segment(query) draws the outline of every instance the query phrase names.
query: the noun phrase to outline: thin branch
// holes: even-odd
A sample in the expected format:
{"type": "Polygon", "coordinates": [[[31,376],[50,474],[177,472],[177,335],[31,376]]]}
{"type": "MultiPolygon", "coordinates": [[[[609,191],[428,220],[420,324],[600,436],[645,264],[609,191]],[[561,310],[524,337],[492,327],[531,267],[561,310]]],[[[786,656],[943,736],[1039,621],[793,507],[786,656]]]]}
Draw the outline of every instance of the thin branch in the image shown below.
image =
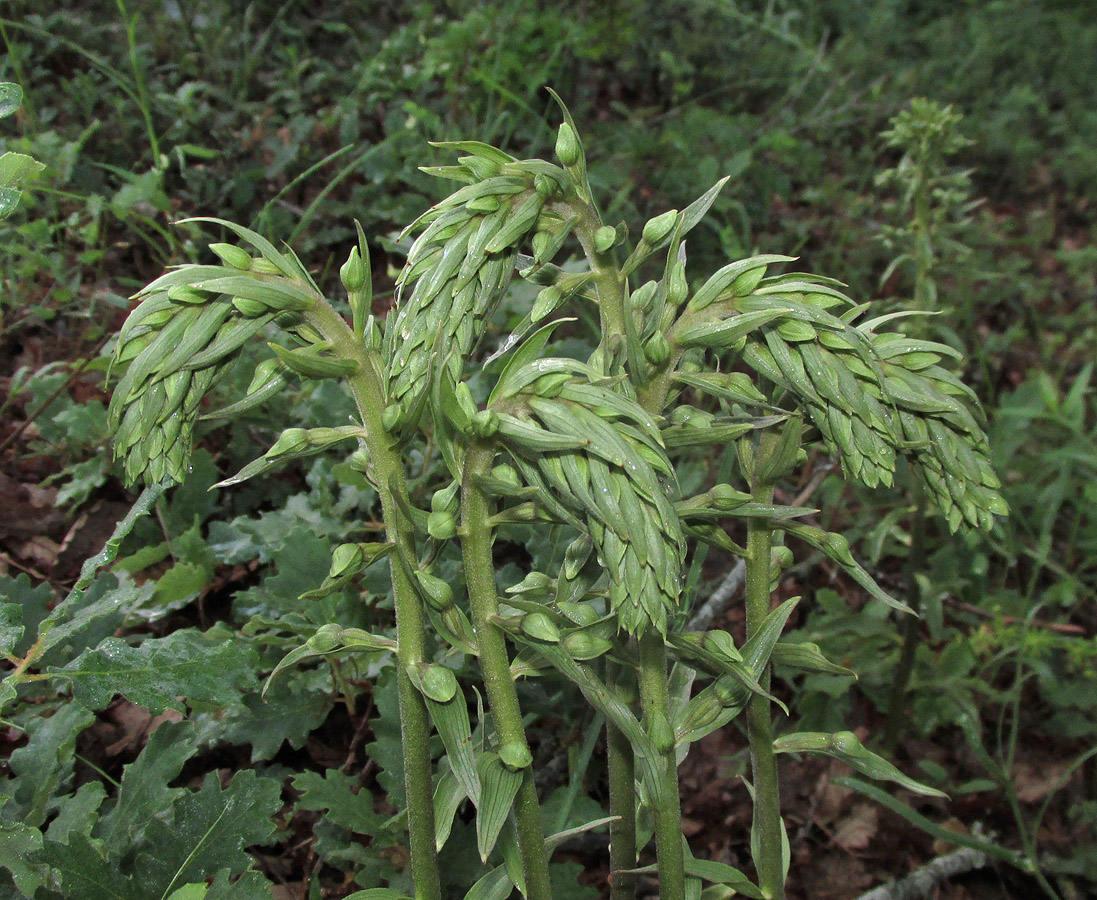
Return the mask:
{"type": "Polygon", "coordinates": [[[983,852],[969,848],[961,848],[955,852],[936,858],[901,880],[887,885],[883,885],[861,895],[857,900],[917,900],[930,897],[941,883],[953,877],[986,867],[988,859],[983,852]]]}
{"type": "Polygon", "coordinates": [[[687,627],[688,631],[705,631],[715,619],[725,611],[742,589],[745,582],[745,560],[739,559],[711,595],[696,611],[689,621],[687,627]]]}

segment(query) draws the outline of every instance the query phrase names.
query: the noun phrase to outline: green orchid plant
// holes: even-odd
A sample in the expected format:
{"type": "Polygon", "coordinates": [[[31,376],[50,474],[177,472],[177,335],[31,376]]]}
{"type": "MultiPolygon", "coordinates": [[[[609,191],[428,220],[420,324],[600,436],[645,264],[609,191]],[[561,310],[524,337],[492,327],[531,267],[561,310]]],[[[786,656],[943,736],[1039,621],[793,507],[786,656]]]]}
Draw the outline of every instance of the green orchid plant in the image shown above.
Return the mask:
{"type": "Polygon", "coordinates": [[[838,757],[862,773],[931,794],[849,734],[775,733],[772,670],[846,672],[809,644],[787,643],[780,635],[797,599],[773,605],[775,583],[792,556],[781,543],[788,535],[831,559],[876,600],[906,611],[856,561],[845,538],[809,523],[815,510],[779,504],[774,491],[816,445],[839,460],[845,477],[871,487],[892,484],[900,457],[911,460],[933,505],[951,528],[987,528],[1006,511],[990,466],[976,397],[943,363],[959,356],[951,347],[886,329],[898,316],[871,317],[829,278],[776,270],[794,259],[771,254],[732,262],[703,280],[687,273],[686,238],[705,216],[725,182],[688,206],[651,218],[630,248],[626,225],[605,222],[591,190],[578,131],[565,109],[552,162],[518,158],[473,140],[439,145],[458,154],[457,164],[425,170],[461,186],[406,229],[416,235],[397,283],[397,304],[383,322],[373,315],[370,254],[363,234],[339,273],[349,302],[349,321],[323,293],[296,255],[233,223],[206,218],[240,240],[210,245],[218,263],[176,267],[145,288],[117,340],[114,365],[121,374],[110,409],[116,452],[131,480],[155,484],[184,481],[203,398],[249,340],[269,338],[272,356],[257,367],[246,396],[214,416],[228,417],[277,397],[289,377],[340,380],[354,398],[356,421],[284,432],[265,455],[222,483],[230,486],[292,459],[342,447],[380,496],[385,540],[339,546],[321,591],[342,585],[379,559],[388,561],[396,621],[395,640],[331,622],[279,665],[385,648],[397,655],[409,842],[416,899],[441,900],[437,855],[463,802],[472,804],[479,854],[493,868],[467,893],[471,900],[508,897],[515,887],[530,900],[552,897],[548,860],[556,846],[584,828],[547,834],[519,692],[521,679],[540,677],[570,681],[606,723],[610,810],[583,828],[609,826],[614,900],[634,897],[640,874],[655,872],[664,900],[732,896],[782,898],[789,860],[778,795],[777,755],[798,752],[838,757]],[[754,801],[753,878],[727,865],[694,858],[682,834],[677,772],[690,744],[742,714],[749,734],[754,801]],[[691,632],[683,585],[692,553],[711,545],[746,559],[746,641],[722,631],[691,632]],[[559,568],[501,584],[492,544],[514,526],[541,529],[567,544],[559,568]],[[690,496],[676,477],[683,459],[734,444],[738,476],[690,496]],[[538,286],[536,300],[485,364],[476,351],[514,280],[538,286]],[[408,489],[407,449],[430,446],[445,466],[427,509],[417,508],[408,489]],[[555,330],[575,329],[573,310],[598,324],[589,358],[550,355],[555,330]],[[461,554],[463,584],[434,574],[434,562],[452,546],[461,554]],[[640,868],[639,853],[654,836],[657,863],[640,868]],[[472,687],[488,701],[477,722],[472,687]],[[586,262],[580,270],[561,264],[575,252],[586,262]],[[434,733],[445,751],[432,759],[434,733]],[[731,538],[745,525],[745,546],[731,538]]]}

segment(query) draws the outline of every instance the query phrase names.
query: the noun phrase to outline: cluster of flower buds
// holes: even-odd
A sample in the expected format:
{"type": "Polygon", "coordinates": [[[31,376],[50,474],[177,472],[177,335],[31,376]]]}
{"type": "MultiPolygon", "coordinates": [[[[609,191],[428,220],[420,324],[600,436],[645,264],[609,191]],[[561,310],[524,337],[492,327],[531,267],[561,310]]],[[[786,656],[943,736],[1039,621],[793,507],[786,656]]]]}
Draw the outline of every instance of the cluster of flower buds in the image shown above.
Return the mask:
{"type": "MultiPolygon", "coordinates": [[[[113,365],[126,367],[110,403],[109,422],[115,433],[114,451],[116,458],[124,458],[127,481],[156,483],[167,477],[180,483],[188,470],[195,426],[203,397],[241,347],[272,321],[300,324],[300,314],[316,303],[317,289],[298,261],[281,254],[254,232],[217,220],[211,220],[230,227],[261,251],[257,259],[241,247],[220,243],[210,245],[222,265],[184,265],[161,276],[136,295],[140,302],[124,324],[116,344],[113,365]]],[[[287,363],[298,369],[301,361],[296,355],[287,363]]]]}
{"type": "MultiPolygon", "coordinates": [[[[964,524],[989,529],[994,515],[1008,512],[991,468],[975,394],[940,364],[942,357],[960,355],[948,345],[873,330],[887,319],[851,324],[860,311],[830,280],[799,272],[766,278],[767,267],[788,257],[762,256],[733,263],[714,275],[690,297],[691,321],[674,335],[679,347],[735,351],[755,371],[794,396],[848,476],[872,487],[893,484],[897,455],[908,455],[914,462],[952,530],[964,524]]],[[[728,376],[684,375],[679,380],[720,396],[729,389],[728,376]]],[[[740,385],[728,399],[750,400],[746,386],[740,385]]]]}
{"type": "Polygon", "coordinates": [[[669,618],[678,609],[685,541],[676,511],[667,496],[675,478],[655,422],[640,406],[626,396],[572,372],[574,360],[560,366],[547,365],[553,360],[537,360],[504,376],[509,386],[522,385],[510,401],[520,401],[520,409],[499,414],[499,435],[529,485],[538,488],[538,496],[553,497],[570,521],[579,522],[588,530],[600,562],[609,575],[609,605],[626,633],[641,634],[651,627],[665,635],[669,618]]]}
{"type": "Polygon", "coordinates": [[[511,282],[522,243],[531,238],[538,262],[547,261],[560,247],[573,226],[545,208],[548,201],[569,189],[569,179],[562,169],[540,160],[520,161],[491,146],[472,141],[438,145],[466,152],[457,166],[437,167],[425,171],[469,183],[420,217],[409,229],[424,228],[413,244],[397,283],[399,300],[393,321],[386,329],[384,348],[386,382],[389,407],[395,410],[386,423],[395,432],[416,425],[436,367],[446,365],[453,380],[458,380],[465,360],[482,333],[484,324],[511,282]]]}

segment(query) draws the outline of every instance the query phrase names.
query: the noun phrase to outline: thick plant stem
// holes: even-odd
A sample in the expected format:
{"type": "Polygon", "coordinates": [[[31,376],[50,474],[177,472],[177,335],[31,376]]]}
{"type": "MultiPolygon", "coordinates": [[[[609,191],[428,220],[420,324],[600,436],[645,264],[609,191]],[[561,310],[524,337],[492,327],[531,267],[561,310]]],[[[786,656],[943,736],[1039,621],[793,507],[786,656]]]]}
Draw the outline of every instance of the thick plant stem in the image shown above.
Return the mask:
{"type": "MultiPolygon", "coordinates": [[[[635,868],[637,854],[636,841],[636,814],[635,763],[632,745],[621,731],[607,721],[607,758],[609,789],[610,815],[616,817],[610,825],[610,865],[611,869],[610,900],[632,900],[636,893],[636,876],[626,871],[635,868]]],[[[612,689],[621,686],[628,695],[634,694],[634,680],[629,672],[610,660],[607,664],[607,682],[612,689]]]]}
{"type": "Polygon", "coordinates": [[[907,693],[915,661],[921,622],[921,604],[916,598],[917,586],[915,574],[924,571],[926,552],[926,534],[927,518],[925,488],[920,478],[914,477],[912,490],[915,507],[911,527],[911,547],[907,562],[907,586],[912,602],[907,604],[913,607],[917,615],[907,616],[904,623],[901,653],[891,686],[883,742],[884,749],[890,754],[894,752],[902,735],[907,693]]]}
{"type": "Polygon", "coordinates": [[[379,360],[357,339],[345,321],[323,300],[307,314],[310,322],[330,343],[337,356],[358,361],[359,371],[348,380],[365,432],[370,457],[371,477],[381,501],[387,539],[397,547],[389,557],[396,612],[398,652],[397,681],[411,862],[416,900],[441,900],[441,886],[436,857],[433,806],[432,764],[429,749],[431,726],[424,699],[409,679],[408,670],[425,660],[425,615],[407,563],[415,559],[413,529],[396,500],[398,493],[407,495],[405,476],[401,460],[381,422],[384,399],[379,360]]]}
{"type": "MultiPolygon", "coordinates": [[[[610,790],[610,814],[616,818],[611,826],[610,857],[611,875],[610,900],[634,900],[638,881],[634,875],[624,873],[636,866],[636,799],[634,750],[627,738],[607,719],[607,761],[610,790]]],[[[600,347],[609,350],[607,364],[626,337],[628,283],[622,276],[614,250],[600,251],[595,245],[594,234],[602,224],[601,216],[592,203],[579,199],[567,205],[567,213],[578,218],[576,232],[591,268],[599,300],[599,314],[602,333],[600,347]]],[[[625,696],[635,697],[636,685],[631,671],[609,662],[606,674],[625,696]]],[[[677,772],[674,768],[674,800],[677,808],[677,772]]],[[[680,835],[680,821],[676,826],[680,835]]],[[[665,658],[663,668],[665,679],[665,658]]]]}
{"type": "MultiPolygon", "coordinates": [[[[755,861],[760,887],[764,895],[772,900],[784,900],[784,879],[781,814],[776,759],[774,752],[770,701],[759,695],[752,695],[746,709],[754,791],[754,812],[752,842],[756,855],[755,861]]],[[[767,522],[759,518],[749,518],[748,524],[746,571],[746,623],[748,640],[756,633],[770,611],[770,564],[772,532],[767,522]]],[[[773,485],[754,480],[751,493],[755,503],[770,504],[773,498],[773,485]]],[[[768,690],[770,680],[768,668],[759,678],[761,685],[768,690]]],[[[766,434],[759,452],[757,468],[765,457],[765,441],[772,435],[766,434]]]]}
{"type": "Polygon", "coordinates": [[[668,720],[667,659],[664,638],[656,631],[650,628],[639,640],[640,670],[639,685],[645,727],[660,753],[663,772],[662,798],[653,809],[661,900],[685,900],[685,878],[677,763],[672,730],[668,720]]]}
{"type": "MultiPolygon", "coordinates": [[[[462,527],[461,542],[472,622],[476,636],[479,663],[494,725],[503,747],[511,747],[531,761],[530,754],[503,631],[491,619],[499,613],[492,555],[492,530],[489,522],[491,511],[488,499],[475,482],[475,476],[489,472],[495,451],[485,444],[473,444],[468,450],[462,482],[462,527]]],[[[514,805],[514,813],[526,884],[526,900],[551,900],[551,890],[542,819],[531,764],[527,763],[522,771],[522,781],[514,805]]]]}

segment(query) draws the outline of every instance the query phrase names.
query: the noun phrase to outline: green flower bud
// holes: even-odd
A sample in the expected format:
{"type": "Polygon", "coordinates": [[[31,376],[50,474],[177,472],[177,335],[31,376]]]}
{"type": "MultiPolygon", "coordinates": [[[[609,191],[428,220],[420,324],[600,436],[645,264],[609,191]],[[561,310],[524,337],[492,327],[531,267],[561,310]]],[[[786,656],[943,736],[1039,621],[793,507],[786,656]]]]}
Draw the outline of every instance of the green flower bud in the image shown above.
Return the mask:
{"type": "Polygon", "coordinates": [[[244,316],[248,318],[256,318],[265,315],[269,312],[269,308],[264,304],[258,301],[248,298],[238,297],[234,297],[231,302],[236,309],[244,316]]]}
{"type": "Polygon", "coordinates": [[[315,653],[324,654],[331,652],[341,645],[340,637],[342,630],[339,625],[333,623],[322,626],[306,643],[307,647],[315,653]]]}
{"type": "Polygon", "coordinates": [[[839,561],[852,566],[857,564],[851,552],[848,539],[843,535],[834,532],[828,534],[826,539],[828,551],[839,561]]]}
{"type": "Polygon", "coordinates": [[[457,158],[459,163],[469,169],[478,180],[484,180],[493,177],[498,174],[500,170],[498,164],[492,161],[479,156],[471,155],[457,158]]]}
{"type": "Polygon", "coordinates": [[[542,197],[549,198],[557,191],[559,186],[556,180],[543,173],[538,173],[534,179],[534,188],[542,197]]]}
{"type": "Polygon", "coordinates": [[[565,636],[561,643],[562,649],[573,659],[583,661],[594,659],[600,657],[612,648],[612,642],[600,636],[584,632],[574,632],[565,636]]]}
{"type": "Polygon", "coordinates": [[[523,580],[507,589],[507,593],[513,594],[534,593],[544,593],[554,586],[554,581],[545,573],[538,571],[532,571],[526,575],[523,580]]]}
{"type": "Polygon", "coordinates": [[[493,478],[500,480],[515,486],[521,486],[522,482],[517,472],[511,465],[501,464],[493,467],[491,474],[493,478]]]}
{"type": "Polygon", "coordinates": [[[539,322],[558,307],[563,298],[563,293],[557,286],[553,285],[544,288],[537,296],[530,313],[530,318],[533,323],[539,322]]]}
{"type": "Polygon", "coordinates": [[[664,364],[669,360],[671,352],[671,348],[663,332],[656,330],[644,345],[644,354],[647,360],[653,365],[658,367],[664,364]]]}
{"type": "Polygon", "coordinates": [[[392,432],[398,429],[402,421],[403,415],[403,411],[398,403],[393,403],[385,408],[382,413],[382,426],[387,432],[392,432]]]}
{"type": "Polygon", "coordinates": [[[728,288],[731,296],[736,297],[746,296],[753,292],[765,275],[767,268],[766,266],[759,266],[743,273],[736,278],[728,288]]]}
{"type": "Polygon", "coordinates": [[[678,215],[677,210],[670,210],[649,220],[643,228],[642,239],[649,244],[656,245],[670,234],[676,224],[678,215]]]}
{"type": "Polygon", "coordinates": [[[370,462],[370,456],[367,448],[363,446],[354,451],[350,456],[347,461],[351,468],[363,474],[369,470],[370,462]]]}
{"type": "Polygon", "coordinates": [[[442,611],[453,605],[453,590],[447,582],[426,572],[417,571],[415,575],[427,603],[437,610],[442,611]]]}
{"type": "Polygon", "coordinates": [[[420,670],[420,679],[424,695],[438,703],[447,703],[455,698],[459,686],[455,675],[449,668],[441,665],[424,665],[420,670]]]}
{"type": "Polygon", "coordinates": [[[361,257],[358,247],[353,247],[346,261],[340,269],[340,279],[345,290],[349,293],[361,291],[365,287],[368,271],[361,257]]]}
{"type": "Polygon", "coordinates": [[[647,312],[651,308],[658,286],[657,282],[653,281],[648,281],[631,293],[629,300],[630,306],[634,309],[641,312],[647,312]]]}
{"type": "Polygon", "coordinates": [[[723,708],[723,704],[713,691],[705,690],[692,699],[687,706],[678,729],[679,734],[685,735],[709,725],[717,719],[723,708]]]}
{"type": "Polygon", "coordinates": [[[308,430],[297,427],[284,430],[274,444],[265,455],[269,458],[274,458],[283,455],[300,452],[307,449],[310,445],[310,440],[308,430]]]}
{"type": "Polygon", "coordinates": [[[206,303],[213,297],[210,293],[198,290],[189,285],[181,284],[175,285],[168,289],[167,294],[168,298],[174,302],[187,305],[201,305],[206,303]]]}
{"type": "Polygon", "coordinates": [[[560,639],[560,633],[558,628],[549,616],[544,613],[534,612],[521,617],[521,631],[532,638],[550,643],[557,643],[560,639]]]}
{"type": "Polygon", "coordinates": [[[470,430],[477,437],[486,439],[491,437],[499,430],[499,415],[492,410],[479,410],[472,418],[470,424],[470,430]]]}
{"type": "Polygon", "coordinates": [[[429,514],[427,522],[427,531],[430,536],[438,540],[446,540],[451,538],[456,534],[457,528],[455,517],[451,513],[444,511],[437,511],[429,514]]]}
{"type": "Polygon", "coordinates": [[[228,266],[245,271],[252,268],[254,261],[245,249],[226,243],[214,243],[209,245],[210,249],[228,266]]]}
{"type": "Polygon", "coordinates": [[[657,710],[652,716],[649,729],[653,745],[659,753],[669,753],[674,747],[675,740],[674,733],[665,715],[661,710],[657,710]]]}
{"type": "Polygon", "coordinates": [[[606,225],[597,229],[594,236],[594,243],[596,251],[603,253],[608,251],[617,243],[617,232],[614,227],[606,225]]]}
{"type": "Polygon", "coordinates": [[[513,741],[500,746],[498,753],[500,761],[510,770],[517,771],[524,769],[532,764],[532,754],[524,741],[513,741]]]}
{"type": "Polygon", "coordinates": [[[600,617],[596,610],[588,604],[566,601],[560,601],[555,605],[559,612],[575,623],[581,626],[588,626],[597,621],[600,617]]]}
{"type": "Polygon", "coordinates": [[[552,239],[552,235],[546,231],[538,231],[533,236],[531,243],[535,258],[540,258],[551,243],[552,239]]]}
{"type": "Polygon", "coordinates": [[[750,499],[750,495],[737,490],[730,485],[722,483],[716,485],[709,491],[709,495],[715,505],[725,506],[731,508],[741,505],[750,499]]]}
{"type": "Polygon", "coordinates": [[[730,706],[735,702],[738,692],[731,676],[720,676],[713,684],[712,687],[714,693],[719,699],[723,706],[730,706]]]}
{"type": "Polygon", "coordinates": [[[560,125],[555,146],[555,155],[564,166],[569,167],[577,165],[581,158],[581,146],[574,129],[565,121],[560,125]]]}
{"type": "Polygon", "coordinates": [[[331,566],[328,578],[337,579],[358,569],[364,560],[364,554],[358,543],[346,543],[337,546],[333,552],[331,566]]]}
{"type": "Polygon", "coordinates": [[[685,274],[685,264],[681,261],[675,261],[671,268],[667,289],[667,299],[670,304],[677,306],[683,302],[688,294],[688,284],[685,274]]]}
{"type": "Polygon", "coordinates": [[[497,211],[500,207],[500,202],[495,196],[482,196],[468,201],[466,207],[469,211],[484,214],[489,214],[497,211]]]}

